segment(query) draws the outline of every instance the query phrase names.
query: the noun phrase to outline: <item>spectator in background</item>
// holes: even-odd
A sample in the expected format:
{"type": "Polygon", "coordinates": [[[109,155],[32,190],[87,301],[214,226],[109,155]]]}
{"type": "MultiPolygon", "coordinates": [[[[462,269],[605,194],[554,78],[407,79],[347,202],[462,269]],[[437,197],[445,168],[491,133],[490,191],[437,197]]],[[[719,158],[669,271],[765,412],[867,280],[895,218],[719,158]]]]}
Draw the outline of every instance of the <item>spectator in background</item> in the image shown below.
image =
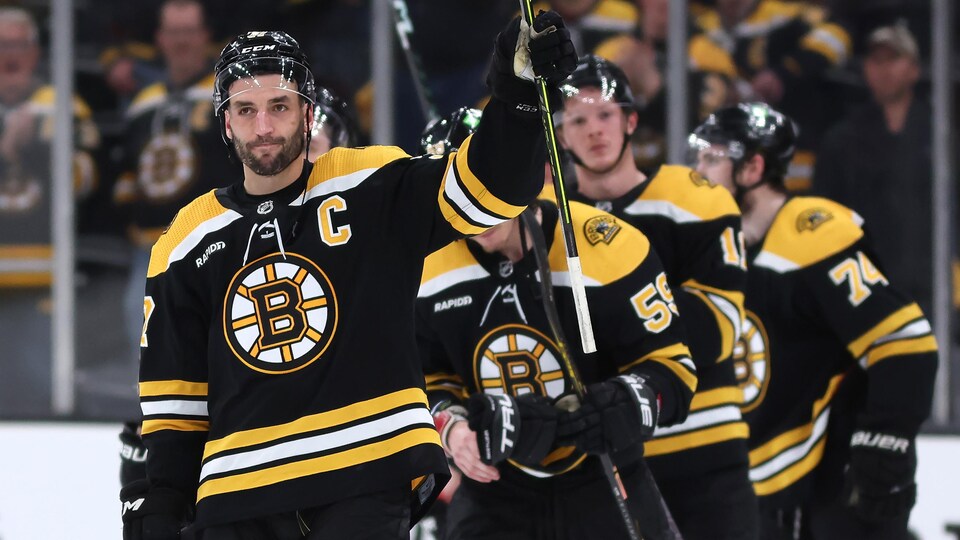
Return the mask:
{"type": "MultiPolygon", "coordinates": [[[[638,168],[650,170],[664,163],[666,156],[666,118],[667,42],[669,6],[668,0],[635,0],[641,11],[640,22],[631,34],[618,35],[603,42],[596,48],[596,54],[617,64],[626,74],[638,105],[639,121],[631,139],[638,168]]],[[[691,27],[688,43],[689,95],[688,108],[690,125],[698,124],[716,109],[736,101],[734,85],[737,71],[732,59],[727,52],[691,27]]]]}
{"type": "MultiPolygon", "coordinates": [[[[29,12],[21,8],[1,7],[0,12],[0,65],[3,71],[0,81],[0,340],[3,344],[3,385],[0,389],[0,416],[38,415],[49,411],[51,368],[49,300],[49,287],[51,281],[51,145],[54,134],[53,120],[55,96],[53,87],[43,81],[37,70],[42,55],[38,28],[29,12]]],[[[74,188],[77,198],[88,194],[96,185],[96,168],[90,153],[99,143],[99,136],[86,104],[75,98],[73,102],[74,117],[74,188]]]]}
{"type": "Polygon", "coordinates": [[[789,2],[778,0],[717,0],[715,10],[709,10],[697,18],[697,24],[711,40],[726,50],[733,58],[741,78],[748,82],[739,98],[746,100],[762,100],[800,122],[800,137],[797,150],[785,180],[787,189],[791,191],[809,190],[815,158],[814,151],[828,120],[824,74],[830,67],[842,66],[850,52],[850,37],[842,27],[829,21],[825,9],[807,2],[789,2]]]}
{"type": "Polygon", "coordinates": [[[915,90],[921,71],[916,40],[904,24],[878,28],[869,35],[862,73],[871,96],[869,102],[854,110],[828,131],[820,146],[814,184],[818,193],[853,208],[865,219],[866,229],[874,238],[874,245],[883,271],[911,297],[916,299],[925,313],[932,313],[932,227],[930,218],[932,205],[931,106],[925,99],[916,95],[915,90]]]}
{"type": "Polygon", "coordinates": [[[134,248],[128,287],[125,299],[125,321],[128,326],[128,339],[131,347],[138,347],[143,321],[143,300],[147,266],[151,247],[181,207],[201,194],[228,182],[238,172],[224,149],[210,99],[213,92],[213,59],[208,53],[211,43],[203,6],[199,0],[166,0],[160,8],[159,27],[156,33],[157,45],[166,66],[163,80],[145,88],[135,97],[128,111],[122,172],[114,188],[114,199],[126,215],[128,237],[134,248]]]}

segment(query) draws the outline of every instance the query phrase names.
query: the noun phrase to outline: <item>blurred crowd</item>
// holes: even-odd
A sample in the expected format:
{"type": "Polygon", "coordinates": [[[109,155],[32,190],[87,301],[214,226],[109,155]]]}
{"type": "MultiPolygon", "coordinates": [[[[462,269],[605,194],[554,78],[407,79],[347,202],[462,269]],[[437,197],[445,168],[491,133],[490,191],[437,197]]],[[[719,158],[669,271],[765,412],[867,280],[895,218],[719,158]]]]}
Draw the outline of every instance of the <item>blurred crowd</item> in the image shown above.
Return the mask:
{"type": "MultiPolygon", "coordinates": [[[[375,89],[370,85],[371,2],[362,0],[75,0],[74,195],[78,211],[78,415],[96,418],[126,418],[136,411],[136,362],[142,319],[143,282],[150,247],[181,206],[201,193],[236,180],[240,167],[229,159],[212,110],[213,64],[222,44],[241,31],[282,28],[301,41],[321,85],[348,103],[357,143],[368,142],[375,89]]],[[[932,114],[929,100],[930,2],[917,0],[847,1],[717,0],[690,2],[687,20],[689,125],[697,125],[715,109],[746,100],[765,101],[798,121],[801,141],[787,178],[790,191],[825,195],[853,208],[866,219],[886,273],[931,314],[931,132],[932,114]]],[[[48,416],[50,396],[51,143],[53,136],[54,89],[50,84],[50,4],[42,1],[0,2],[0,333],[6,373],[0,386],[0,419],[48,416]]],[[[550,6],[564,16],[580,54],[593,53],[621,65],[640,104],[639,125],[631,141],[641,170],[652,170],[665,162],[668,0],[549,0],[534,8],[550,6]]],[[[406,0],[414,30],[411,36],[439,115],[483,102],[491,36],[518,12],[515,0],[461,0],[457,2],[406,0]]],[[[397,46],[395,62],[395,144],[414,154],[427,119],[419,107],[413,79],[397,46]]]]}

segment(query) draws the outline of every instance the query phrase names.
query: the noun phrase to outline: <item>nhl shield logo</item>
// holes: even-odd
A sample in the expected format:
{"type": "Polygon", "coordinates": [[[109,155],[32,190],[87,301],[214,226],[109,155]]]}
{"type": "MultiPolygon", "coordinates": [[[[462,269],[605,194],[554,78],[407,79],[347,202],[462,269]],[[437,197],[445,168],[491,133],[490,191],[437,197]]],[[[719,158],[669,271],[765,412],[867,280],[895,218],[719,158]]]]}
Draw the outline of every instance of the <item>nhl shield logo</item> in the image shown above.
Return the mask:
{"type": "Polygon", "coordinates": [[[607,215],[602,215],[591,218],[587,220],[584,226],[584,233],[588,241],[592,246],[602,242],[609,245],[621,229],[621,227],[613,216],[607,215]]]}
{"type": "Polygon", "coordinates": [[[283,374],[299,370],[317,360],[327,349],[337,328],[338,312],[336,296],[328,277],[313,262],[299,255],[287,252],[286,257],[276,252],[247,264],[233,277],[224,300],[223,327],[226,340],[236,357],[249,368],[265,374],[283,374]]]}
{"type": "Polygon", "coordinates": [[[506,278],[512,275],[514,269],[514,265],[511,261],[507,260],[508,261],[501,261],[499,265],[499,274],[502,278],[506,278]]]}
{"type": "Polygon", "coordinates": [[[271,199],[263,202],[258,205],[257,209],[257,213],[263,215],[269,214],[273,211],[274,207],[274,203],[271,199]]]}

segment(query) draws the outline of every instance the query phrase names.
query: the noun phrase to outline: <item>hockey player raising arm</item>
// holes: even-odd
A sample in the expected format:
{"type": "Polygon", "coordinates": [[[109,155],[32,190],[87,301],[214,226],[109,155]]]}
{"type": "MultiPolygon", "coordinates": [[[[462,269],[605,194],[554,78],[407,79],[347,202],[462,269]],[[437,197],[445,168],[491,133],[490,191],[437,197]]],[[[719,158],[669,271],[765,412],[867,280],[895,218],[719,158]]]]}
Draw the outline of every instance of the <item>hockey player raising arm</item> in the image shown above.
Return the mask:
{"type": "Polygon", "coordinates": [[[743,356],[737,360],[745,395],[744,412],[750,427],[750,476],[760,501],[763,537],[870,539],[905,538],[910,510],[915,500],[916,434],[930,410],[938,347],[920,307],[899,293],[876,265],[858,214],[826,198],[788,197],[782,180],[794,150],[797,129],[790,119],[763,104],[743,104],[714,112],[689,138],[700,172],[735,195],[742,209],[748,256],[747,322],[742,340],[743,356]],[[840,475],[848,465],[845,490],[833,489],[823,480],[840,475]]]}
{"type": "Polygon", "coordinates": [[[571,72],[577,58],[556,13],[545,13],[534,22],[540,38],[514,20],[497,38],[489,82],[493,96],[486,109],[487,123],[455,153],[443,159],[414,159],[395,147],[333,148],[310,165],[306,160],[315,79],[297,41],[281,31],[247,32],[226,45],[217,63],[214,103],[224,140],[243,164],[243,177],[228,187],[207,193],[183,208],[153,249],[148,272],[141,343],[140,390],[148,480],[124,487],[124,538],[177,539],[182,523],[189,521],[208,538],[247,538],[251,531],[271,531],[278,538],[402,538],[444,484],[449,473],[428,406],[415,345],[413,310],[424,257],[458,237],[480,233],[519,214],[540,188],[544,150],[535,86],[513,70],[531,67],[553,85],[571,72]]]}
{"type": "MultiPolygon", "coordinates": [[[[548,320],[541,279],[551,273],[562,334],[575,342],[578,329],[555,204],[540,200],[522,215],[475,237],[453,243],[427,258],[416,307],[418,342],[426,374],[427,394],[434,409],[443,446],[465,476],[447,511],[447,538],[578,539],[628,537],[596,454],[610,454],[619,467],[629,497],[626,501],[634,518],[641,517],[642,505],[659,501],[640,501],[643,445],[657,425],[669,425],[684,420],[696,382],[695,369],[685,344],[679,314],[660,262],[642,233],[611,215],[579,203],[571,204],[572,223],[577,236],[599,352],[585,356],[577,346],[567,348],[587,389],[583,405],[572,413],[557,408],[555,400],[574,391],[570,373],[564,366],[558,341],[548,320]],[[539,267],[534,250],[540,245],[550,268],[539,267]]],[[[434,148],[451,148],[433,136],[426,141],[434,148]]],[[[640,519],[641,532],[651,524],[640,519]]],[[[463,124],[455,119],[448,124],[453,128],[463,124]]]]}
{"type": "Polygon", "coordinates": [[[575,164],[577,186],[570,197],[607,211],[643,231],[660,258],[680,313],[700,380],[686,422],[668,429],[658,429],[646,447],[647,461],[686,540],[750,540],[756,536],[756,499],[748,481],[746,440],[749,433],[738,408],[742,400],[730,358],[741,330],[746,272],[741,254],[739,209],[731,196],[724,189],[711,185],[688,166],[664,165],[649,176],[637,169],[628,139],[639,123],[636,104],[625,75],[617,66],[597,56],[585,56],[561,87],[565,110],[556,114],[560,140],[575,164]]]}

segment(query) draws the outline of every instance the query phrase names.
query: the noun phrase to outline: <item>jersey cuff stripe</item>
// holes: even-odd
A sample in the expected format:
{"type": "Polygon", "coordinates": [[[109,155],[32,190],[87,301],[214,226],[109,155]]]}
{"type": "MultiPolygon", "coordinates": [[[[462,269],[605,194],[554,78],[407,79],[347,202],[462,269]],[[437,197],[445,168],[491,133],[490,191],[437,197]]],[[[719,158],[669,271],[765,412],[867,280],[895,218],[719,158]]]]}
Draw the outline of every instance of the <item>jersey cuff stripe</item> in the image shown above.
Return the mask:
{"type": "Polygon", "coordinates": [[[648,457],[652,456],[677,453],[683,451],[724,442],[736,439],[746,439],[749,435],[749,426],[743,421],[724,425],[716,426],[688,433],[680,434],[668,437],[654,439],[644,442],[644,455],[648,457]]]}
{"type": "Polygon", "coordinates": [[[170,380],[166,381],[161,381],[139,382],[139,397],[171,396],[175,395],[180,396],[207,396],[208,392],[208,383],[193,382],[180,380],[170,380]]]}
{"type": "Polygon", "coordinates": [[[420,388],[409,388],[367,400],[357,402],[341,408],[307,416],[285,424],[235,432],[223,438],[206,442],[203,459],[205,460],[221,452],[268,443],[284,437],[297,435],[320,429],[326,429],[367,417],[378,415],[396,408],[412,404],[422,404],[425,409],[428,407],[425,393],[420,388]]]}
{"type": "Polygon", "coordinates": [[[469,148],[473,135],[469,135],[461,145],[458,152],[452,154],[454,159],[454,164],[459,178],[462,182],[464,187],[487,213],[507,219],[514,217],[520,214],[526,207],[511,204],[502,200],[490,191],[479,178],[475,176],[468,164],[469,148]]]}
{"type": "Polygon", "coordinates": [[[203,483],[198,489],[197,502],[210,496],[267,486],[298,478],[346,468],[382,459],[422,444],[433,444],[440,446],[439,435],[434,427],[422,427],[403,432],[391,438],[333,454],[302,460],[222,478],[213,479],[203,483]]]}
{"type": "Polygon", "coordinates": [[[458,211],[447,198],[443,188],[438,193],[438,207],[441,214],[450,226],[460,233],[467,236],[480,234],[488,229],[471,223],[468,219],[461,215],[458,211]]]}
{"type": "Polygon", "coordinates": [[[455,166],[450,166],[447,170],[443,182],[443,194],[453,207],[464,217],[472,222],[484,227],[491,227],[507,220],[508,218],[488,211],[472,196],[462,184],[455,166]]]}
{"type": "Polygon", "coordinates": [[[162,401],[145,401],[141,402],[141,409],[144,416],[177,415],[206,417],[208,414],[208,405],[206,401],[172,400],[164,400],[162,401]]]}
{"type": "Polygon", "coordinates": [[[690,410],[692,412],[722,405],[732,404],[738,406],[743,403],[743,392],[741,388],[734,386],[729,386],[698,392],[694,395],[691,403],[690,410]]]}
{"type": "Polygon", "coordinates": [[[801,427],[807,436],[799,440],[797,445],[782,450],[760,464],[754,464],[754,452],[750,452],[750,468],[749,477],[752,482],[761,482],[769,479],[783,472],[790,467],[803,460],[824,437],[826,432],[830,414],[830,408],[826,407],[821,413],[814,423],[801,427]]]}
{"type": "Polygon", "coordinates": [[[156,432],[165,430],[174,431],[209,431],[209,421],[205,420],[156,419],[156,420],[145,419],[142,421],[141,434],[145,435],[156,432]]]}
{"type": "Polygon", "coordinates": [[[771,440],[749,451],[749,462],[752,467],[767,463],[803,442],[812,440],[816,426],[823,420],[823,428],[826,428],[825,412],[829,410],[829,404],[843,379],[843,375],[836,375],[830,381],[826,393],[814,403],[812,416],[815,420],[780,434],[771,440]]]}
{"type": "Polygon", "coordinates": [[[680,379],[680,380],[691,392],[695,392],[696,387],[698,382],[695,369],[692,362],[689,358],[672,358],[650,357],[645,360],[655,362],[664,366],[680,379]]]}
{"type": "Polygon", "coordinates": [[[927,353],[934,353],[938,350],[936,339],[932,334],[924,337],[894,341],[872,348],[865,356],[860,359],[860,365],[865,369],[869,368],[882,360],[896,356],[909,355],[927,353]]]}
{"type": "Polygon", "coordinates": [[[802,478],[812,471],[821,460],[826,442],[825,438],[819,441],[816,445],[805,457],[777,475],[765,480],[753,482],[754,490],[758,496],[764,496],[772,494],[786,488],[802,478]]]}
{"type": "Polygon", "coordinates": [[[742,421],[742,416],[738,407],[734,405],[724,405],[716,408],[689,413],[687,417],[682,423],[673,425],[668,427],[660,426],[656,426],[654,433],[654,438],[666,437],[697,430],[711,426],[742,421]]]}
{"type": "Polygon", "coordinates": [[[872,328],[850,343],[847,348],[854,358],[859,358],[863,355],[867,348],[885,335],[890,334],[899,329],[907,324],[923,317],[923,313],[915,302],[900,309],[887,317],[872,328]]]}

